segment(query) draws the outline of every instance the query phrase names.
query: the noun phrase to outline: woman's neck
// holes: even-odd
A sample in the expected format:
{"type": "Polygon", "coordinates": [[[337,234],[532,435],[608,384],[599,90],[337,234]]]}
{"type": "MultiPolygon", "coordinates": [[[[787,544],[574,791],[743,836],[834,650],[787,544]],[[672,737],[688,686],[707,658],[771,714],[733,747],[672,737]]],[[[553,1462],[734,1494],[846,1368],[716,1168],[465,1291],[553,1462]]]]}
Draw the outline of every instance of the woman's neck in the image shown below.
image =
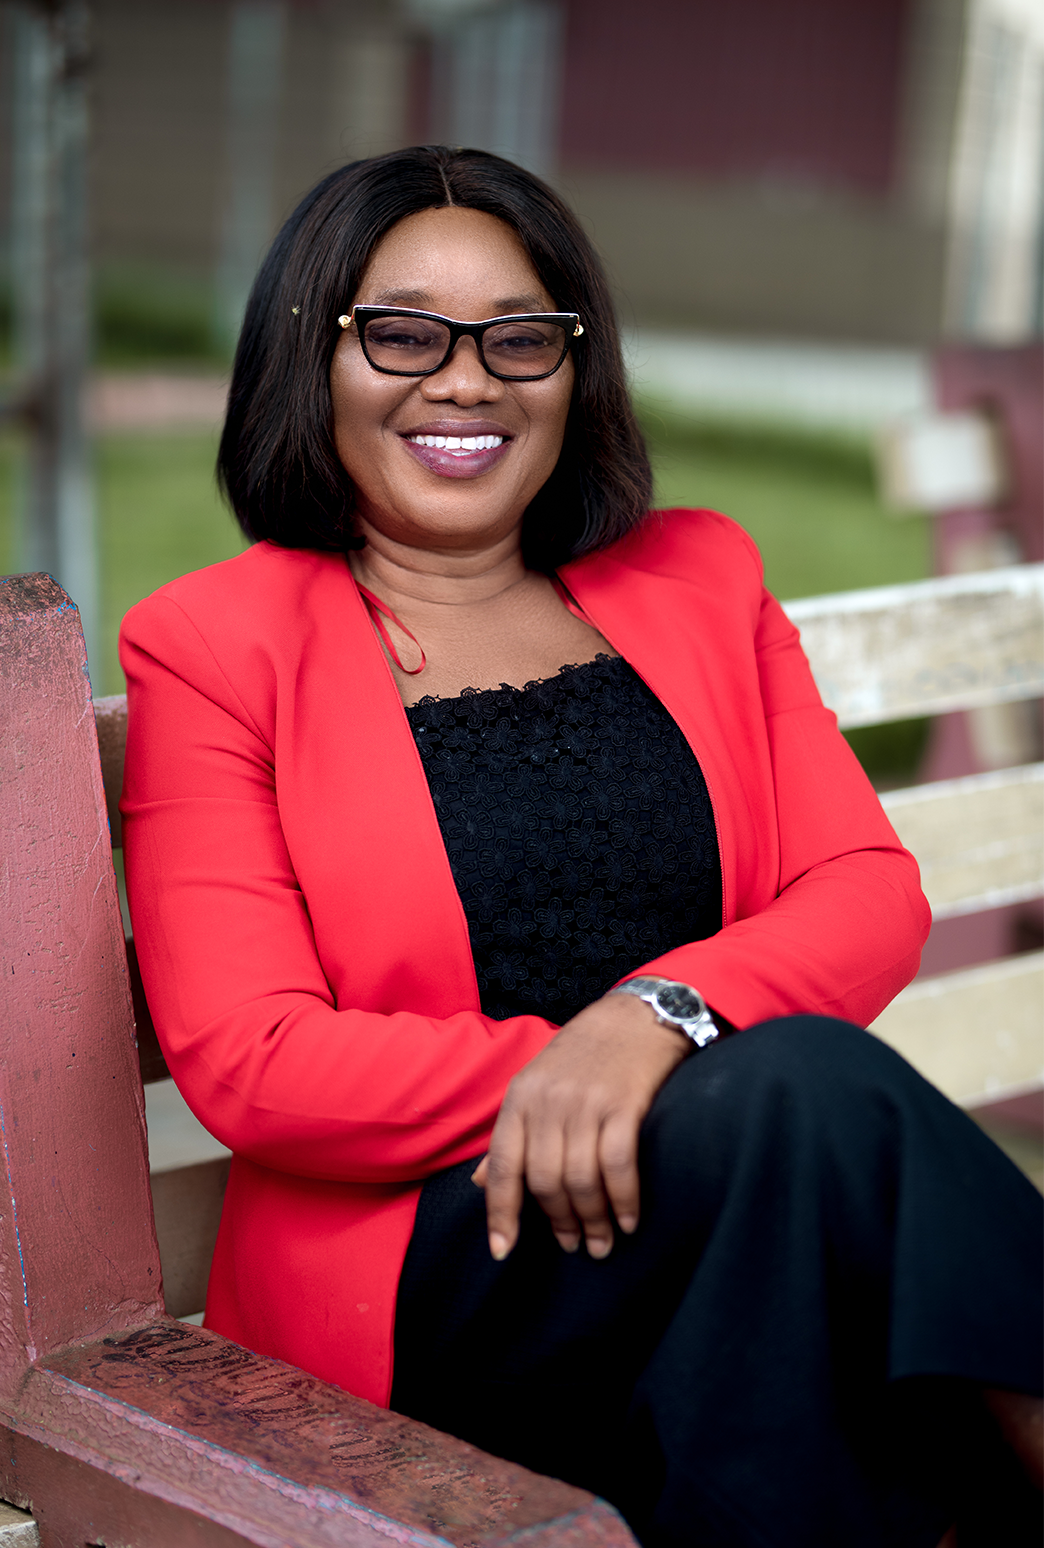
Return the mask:
{"type": "Polygon", "coordinates": [[[525,569],[518,540],[463,550],[414,549],[379,534],[349,556],[352,573],[367,599],[376,635],[380,639],[404,704],[410,704],[428,694],[454,698],[466,687],[481,689],[508,683],[517,686],[554,675],[564,663],[587,661],[600,652],[615,654],[610,644],[592,627],[571,614],[546,576],[525,569]]]}
{"type": "Polygon", "coordinates": [[[486,606],[527,579],[518,531],[491,542],[466,548],[417,548],[378,533],[366,531],[366,546],[349,554],[349,561],[354,578],[399,611],[402,607],[419,616],[443,610],[486,606]]]}

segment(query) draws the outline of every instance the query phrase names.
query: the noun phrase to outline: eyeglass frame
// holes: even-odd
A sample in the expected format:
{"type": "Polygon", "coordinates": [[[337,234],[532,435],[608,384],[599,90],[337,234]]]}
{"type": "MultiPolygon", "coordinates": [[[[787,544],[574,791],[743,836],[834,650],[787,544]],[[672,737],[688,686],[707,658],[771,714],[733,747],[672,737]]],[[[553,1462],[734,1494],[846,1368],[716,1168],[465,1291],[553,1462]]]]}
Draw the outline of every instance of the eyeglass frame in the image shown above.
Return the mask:
{"type": "Polygon", "coordinates": [[[417,378],[431,376],[442,370],[450,359],[461,337],[470,337],[474,339],[479,360],[487,374],[504,381],[523,382],[543,380],[558,372],[570,350],[572,341],[585,333],[577,312],[509,314],[477,322],[464,322],[439,314],[417,309],[356,304],[352,306],[350,314],[343,314],[336,319],[343,331],[354,327],[367,363],[376,371],[393,376],[417,378]],[[365,323],[382,316],[419,318],[440,323],[449,328],[450,338],[445,355],[438,365],[422,371],[404,371],[375,364],[368,351],[365,339],[365,323]],[[566,333],[565,344],[560,358],[551,370],[531,376],[515,376],[499,372],[489,367],[483,351],[482,336],[489,327],[509,322],[538,322],[554,322],[563,327],[566,333]],[[357,314],[362,315],[362,327],[356,320],[357,314]]]}

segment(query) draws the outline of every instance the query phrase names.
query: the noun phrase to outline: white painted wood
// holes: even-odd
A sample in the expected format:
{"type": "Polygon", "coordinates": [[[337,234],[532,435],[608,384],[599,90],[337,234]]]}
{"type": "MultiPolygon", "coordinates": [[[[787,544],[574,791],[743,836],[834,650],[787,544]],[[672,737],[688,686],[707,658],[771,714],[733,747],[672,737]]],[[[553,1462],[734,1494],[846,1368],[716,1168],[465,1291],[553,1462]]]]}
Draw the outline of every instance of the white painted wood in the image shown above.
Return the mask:
{"type": "Polygon", "coordinates": [[[204,1305],[208,1275],[219,1225],[231,1153],[199,1123],[170,1079],[144,1086],[155,1228],[162,1266],[164,1298],[168,1314],[178,1317],[199,1313],[204,1305]]]}
{"type": "Polygon", "coordinates": [[[1044,895],[1044,765],[1040,763],[883,793],[880,800],[903,843],[915,855],[921,867],[922,883],[936,920],[1032,899],[1044,895]]]}
{"type": "Polygon", "coordinates": [[[891,586],[786,602],[785,611],[798,628],[821,694],[845,728],[1037,697],[1044,693],[1044,565],[1016,565],[970,574],[955,575],[909,585],[891,586]]]}
{"type": "Polygon", "coordinates": [[[40,1536],[36,1522],[31,1515],[5,1502],[0,1502],[0,1548],[40,1548],[40,1536]]]}
{"type": "Polygon", "coordinates": [[[896,1049],[928,1079],[959,1105],[973,1107],[1035,1089],[1044,1083],[1044,952],[1035,952],[936,977],[917,979],[899,994],[869,1029],[896,1049]]]}

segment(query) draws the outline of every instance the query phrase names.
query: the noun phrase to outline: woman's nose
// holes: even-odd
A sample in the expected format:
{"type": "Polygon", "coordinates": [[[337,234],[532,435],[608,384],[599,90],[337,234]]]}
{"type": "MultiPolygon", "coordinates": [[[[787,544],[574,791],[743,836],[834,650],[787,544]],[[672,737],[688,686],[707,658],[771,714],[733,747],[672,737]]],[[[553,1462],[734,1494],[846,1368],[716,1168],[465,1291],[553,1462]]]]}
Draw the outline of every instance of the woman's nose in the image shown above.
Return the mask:
{"type": "Polygon", "coordinates": [[[449,358],[438,372],[422,380],[421,386],[422,394],[431,401],[451,400],[460,403],[470,403],[499,400],[503,396],[504,384],[487,372],[479,355],[476,340],[465,336],[458,340],[449,358]]]}

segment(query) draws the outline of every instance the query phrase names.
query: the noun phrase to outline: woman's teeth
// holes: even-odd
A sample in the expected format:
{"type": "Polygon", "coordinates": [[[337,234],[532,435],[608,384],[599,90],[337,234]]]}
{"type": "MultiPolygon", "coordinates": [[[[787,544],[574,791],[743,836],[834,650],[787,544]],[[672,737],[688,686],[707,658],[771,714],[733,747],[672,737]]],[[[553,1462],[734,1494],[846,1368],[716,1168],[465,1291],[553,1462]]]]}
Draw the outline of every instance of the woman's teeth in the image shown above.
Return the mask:
{"type": "Polygon", "coordinates": [[[504,437],[497,435],[487,435],[472,437],[439,436],[418,434],[407,438],[415,444],[441,449],[457,455],[465,455],[498,447],[503,443],[504,437]]]}

